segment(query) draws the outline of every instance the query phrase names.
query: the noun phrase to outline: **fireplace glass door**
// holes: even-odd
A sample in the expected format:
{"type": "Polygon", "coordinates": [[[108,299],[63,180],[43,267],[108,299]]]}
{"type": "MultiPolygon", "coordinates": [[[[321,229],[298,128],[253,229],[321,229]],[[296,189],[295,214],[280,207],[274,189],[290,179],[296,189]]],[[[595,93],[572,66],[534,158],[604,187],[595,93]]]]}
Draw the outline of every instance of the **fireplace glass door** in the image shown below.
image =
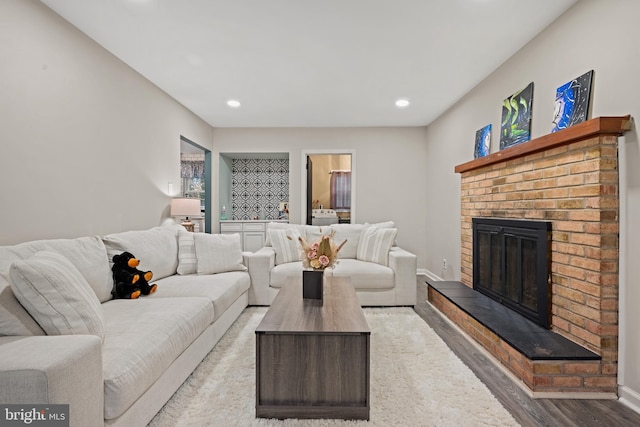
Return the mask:
{"type": "Polygon", "coordinates": [[[474,288],[545,327],[549,328],[549,293],[550,223],[537,221],[506,220],[483,218],[473,218],[474,249],[473,254],[474,288]]]}

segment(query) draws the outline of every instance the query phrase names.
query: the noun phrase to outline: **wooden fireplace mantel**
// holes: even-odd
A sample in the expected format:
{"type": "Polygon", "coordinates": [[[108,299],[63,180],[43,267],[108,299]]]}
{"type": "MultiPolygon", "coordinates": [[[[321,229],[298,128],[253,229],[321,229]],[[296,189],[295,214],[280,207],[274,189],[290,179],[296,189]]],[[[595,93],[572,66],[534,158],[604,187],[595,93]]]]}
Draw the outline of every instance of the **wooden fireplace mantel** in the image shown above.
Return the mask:
{"type": "Polygon", "coordinates": [[[586,121],[557,132],[548,134],[543,136],[505,149],[488,155],[456,166],[454,172],[459,173],[468,172],[479,168],[521,157],[542,151],[558,147],[596,136],[611,135],[621,135],[630,130],[631,124],[631,115],[624,116],[598,117],[586,121]]]}

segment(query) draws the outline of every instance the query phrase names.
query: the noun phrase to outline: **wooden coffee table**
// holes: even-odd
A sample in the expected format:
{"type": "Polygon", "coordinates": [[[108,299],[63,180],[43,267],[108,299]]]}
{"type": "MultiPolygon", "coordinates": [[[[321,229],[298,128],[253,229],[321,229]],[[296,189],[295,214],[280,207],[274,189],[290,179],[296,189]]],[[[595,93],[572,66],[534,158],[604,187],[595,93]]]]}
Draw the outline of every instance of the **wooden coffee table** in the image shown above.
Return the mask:
{"type": "Polygon", "coordinates": [[[303,299],[301,281],[292,279],[284,285],[256,330],[256,416],[267,418],[318,418],[369,419],[370,405],[370,331],[354,290],[348,278],[325,277],[324,288],[324,301],[303,299]]]}

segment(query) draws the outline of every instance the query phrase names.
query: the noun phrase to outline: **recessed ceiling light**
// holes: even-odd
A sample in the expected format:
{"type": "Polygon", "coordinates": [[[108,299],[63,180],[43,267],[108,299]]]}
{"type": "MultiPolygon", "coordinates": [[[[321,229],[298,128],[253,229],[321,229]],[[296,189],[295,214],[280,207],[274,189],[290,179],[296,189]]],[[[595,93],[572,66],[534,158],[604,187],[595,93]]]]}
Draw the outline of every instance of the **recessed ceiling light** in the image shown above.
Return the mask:
{"type": "Polygon", "coordinates": [[[409,106],[410,103],[409,100],[405,99],[398,99],[395,103],[395,105],[399,108],[404,108],[408,106],[409,106]]]}
{"type": "Polygon", "coordinates": [[[239,101],[232,99],[231,99],[227,101],[227,104],[229,107],[236,108],[240,107],[241,105],[239,101]]]}

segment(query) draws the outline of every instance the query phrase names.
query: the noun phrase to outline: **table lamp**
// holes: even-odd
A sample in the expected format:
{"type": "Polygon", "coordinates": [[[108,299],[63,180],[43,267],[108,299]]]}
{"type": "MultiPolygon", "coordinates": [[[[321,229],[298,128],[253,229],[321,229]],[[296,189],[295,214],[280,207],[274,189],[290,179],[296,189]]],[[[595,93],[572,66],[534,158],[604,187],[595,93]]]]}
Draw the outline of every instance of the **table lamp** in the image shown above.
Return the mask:
{"type": "Polygon", "coordinates": [[[171,210],[170,215],[173,217],[185,217],[185,220],[180,224],[183,226],[189,231],[194,231],[194,224],[189,220],[189,216],[199,216],[201,212],[201,203],[199,198],[175,198],[171,200],[171,210]]]}

